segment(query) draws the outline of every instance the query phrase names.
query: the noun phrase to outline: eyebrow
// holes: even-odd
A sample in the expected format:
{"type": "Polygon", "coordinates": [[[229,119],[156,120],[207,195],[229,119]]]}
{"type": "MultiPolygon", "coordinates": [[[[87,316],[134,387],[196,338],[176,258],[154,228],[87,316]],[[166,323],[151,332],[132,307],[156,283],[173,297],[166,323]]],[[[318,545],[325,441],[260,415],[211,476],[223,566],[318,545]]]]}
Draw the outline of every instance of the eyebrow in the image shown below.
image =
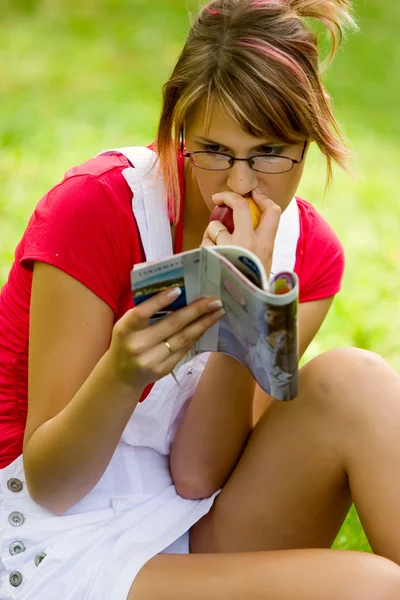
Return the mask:
{"type": "MultiPolygon", "coordinates": [[[[219,142],[210,139],[197,136],[194,136],[195,141],[202,143],[224,147],[230,150],[232,150],[232,149],[219,142]]],[[[274,142],[266,141],[258,144],[250,150],[253,150],[261,146],[274,147],[288,145],[282,142],[274,142]]]]}

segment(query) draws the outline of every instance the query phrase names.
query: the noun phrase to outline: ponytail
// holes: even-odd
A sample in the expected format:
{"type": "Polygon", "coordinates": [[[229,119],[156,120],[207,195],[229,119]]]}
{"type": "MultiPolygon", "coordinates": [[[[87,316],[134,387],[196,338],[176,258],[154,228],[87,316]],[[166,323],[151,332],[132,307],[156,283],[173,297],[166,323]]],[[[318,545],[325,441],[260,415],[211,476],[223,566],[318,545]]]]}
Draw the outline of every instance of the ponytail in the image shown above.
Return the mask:
{"type": "Polygon", "coordinates": [[[330,35],[331,41],[331,49],[327,61],[327,65],[331,62],[339,47],[348,28],[358,29],[352,14],[352,9],[350,0],[290,0],[289,5],[292,10],[301,18],[310,18],[320,21],[327,29],[330,35]]]}

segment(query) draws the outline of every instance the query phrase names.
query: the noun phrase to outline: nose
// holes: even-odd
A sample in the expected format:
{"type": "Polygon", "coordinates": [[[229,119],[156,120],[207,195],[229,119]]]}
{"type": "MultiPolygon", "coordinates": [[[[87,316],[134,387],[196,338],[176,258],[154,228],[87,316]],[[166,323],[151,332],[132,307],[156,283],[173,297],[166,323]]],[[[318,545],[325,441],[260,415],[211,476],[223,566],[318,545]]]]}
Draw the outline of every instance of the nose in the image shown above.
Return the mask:
{"type": "Polygon", "coordinates": [[[258,186],[258,181],[257,172],[250,168],[249,164],[245,161],[236,161],[228,172],[227,184],[230,190],[243,196],[250,194],[252,190],[258,186]]]}

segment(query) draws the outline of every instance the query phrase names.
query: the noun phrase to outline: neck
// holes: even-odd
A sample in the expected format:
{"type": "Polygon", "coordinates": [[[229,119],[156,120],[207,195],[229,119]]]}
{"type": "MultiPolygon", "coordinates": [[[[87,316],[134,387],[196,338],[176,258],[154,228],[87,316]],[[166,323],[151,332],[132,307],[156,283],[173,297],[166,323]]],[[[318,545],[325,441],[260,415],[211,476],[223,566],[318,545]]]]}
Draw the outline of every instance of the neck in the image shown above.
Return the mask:
{"type": "Polygon", "coordinates": [[[183,246],[182,251],[185,251],[197,248],[201,245],[203,238],[204,232],[208,224],[210,213],[201,195],[199,187],[191,165],[189,161],[185,165],[185,186],[184,209],[183,238],[183,246]]]}

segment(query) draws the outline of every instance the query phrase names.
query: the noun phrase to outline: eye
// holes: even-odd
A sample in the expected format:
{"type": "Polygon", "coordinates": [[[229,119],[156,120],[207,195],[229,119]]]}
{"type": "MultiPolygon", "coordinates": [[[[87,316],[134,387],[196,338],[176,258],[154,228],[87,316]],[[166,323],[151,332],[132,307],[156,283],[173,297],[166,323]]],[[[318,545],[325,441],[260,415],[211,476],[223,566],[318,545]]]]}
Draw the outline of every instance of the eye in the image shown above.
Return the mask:
{"type": "Polygon", "coordinates": [[[203,145],[202,147],[203,151],[209,152],[212,153],[219,153],[222,151],[221,146],[215,144],[213,145],[209,144],[211,145],[203,145]]]}
{"type": "Polygon", "coordinates": [[[259,153],[265,155],[270,155],[274,156],[282,154],[283,150],[284,150],[284,146],[261,146],[258,150],[259,153]]]}

